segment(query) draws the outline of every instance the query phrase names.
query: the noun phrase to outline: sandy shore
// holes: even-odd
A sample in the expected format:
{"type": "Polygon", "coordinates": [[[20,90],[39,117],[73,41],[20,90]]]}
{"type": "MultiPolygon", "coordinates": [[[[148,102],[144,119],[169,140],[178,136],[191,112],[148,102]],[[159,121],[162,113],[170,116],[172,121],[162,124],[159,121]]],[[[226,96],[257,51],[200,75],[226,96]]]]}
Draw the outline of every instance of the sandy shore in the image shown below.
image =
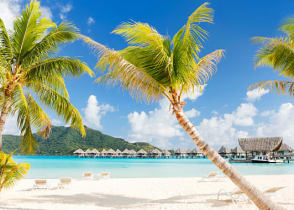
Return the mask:
{"type": "MultiPolygon", "coordinates": [[[[224,192],[233,192],[236,188],[228,179],[224,178],[200,181],[200,178],[154,178],[122,179],[109,179],[101,180],[74,180],[69,189],[59,189],[53,188],[58,185],[58,180],[49,180],[48,183],[53,189],[47,190],[32,190],[33,180],[27,179],[20,181],[15,188],[11,190],[1,192],[0,197],[0,209],[48,209],[52,210],[79,209],[164,209],[227,209],[256,209],[254,206],[246,201],[245,197],[239,197],[240,202],[236,205],[229,201],[229,195],[222,194],[219,201],[216,196],[221,189],[224,192]]],[[[268,194],[272,199],[287,209],[294,209],[294,175],[269,175],[267,176],[247,176],[248,179],[262,190],[266,190],[273,187],[286,187],[273,194],[268,194]]]]}

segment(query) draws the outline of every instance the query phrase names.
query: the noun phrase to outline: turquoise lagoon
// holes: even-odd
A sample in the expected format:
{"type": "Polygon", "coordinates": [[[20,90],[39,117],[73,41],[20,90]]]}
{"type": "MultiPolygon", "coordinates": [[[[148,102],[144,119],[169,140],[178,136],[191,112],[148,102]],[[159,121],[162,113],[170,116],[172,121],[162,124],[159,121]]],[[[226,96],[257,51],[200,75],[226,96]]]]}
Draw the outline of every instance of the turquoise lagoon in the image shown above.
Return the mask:
{"type": "MultiPolygon", "coordinates": [[[[25,178],[58,178],[67,176],[75,178],[82,178],[82,174],[85,172],[91,172],[94,174],[99,173],[103,171],[107,171],[111,172],[111,177],[116,178],[148,178],[171,177],[197,177],[207,175],[210,171],[219,171],[209,160],[205,159],[127,159],[107,158],[100,159],[57,156],[14,156],[14,160],[19,163],[31,163],[31,169],[25,178]]],[[[294,174],[294,163],[273,164],[233,163],[232,165],[245,175],[265,175],[288,174],[294,174]]]]}

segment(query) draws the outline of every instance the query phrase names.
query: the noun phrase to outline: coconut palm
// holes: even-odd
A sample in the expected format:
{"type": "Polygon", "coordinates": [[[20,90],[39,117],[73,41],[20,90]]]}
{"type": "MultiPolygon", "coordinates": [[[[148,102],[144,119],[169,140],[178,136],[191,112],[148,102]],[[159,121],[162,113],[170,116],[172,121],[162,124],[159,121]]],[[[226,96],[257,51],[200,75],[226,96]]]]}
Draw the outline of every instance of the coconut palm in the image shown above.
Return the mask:
{"type": "Polygon", "coordinates": [[[174,114],[180,124],[190,136],[201,151],[225,174],[239,187],[242,189],[259,208],[264,209],[278,208],[273,202],[268,199],[257,189],[245,180],[246,179],[227,162],[212,148],[207,144],[199,134],[196,129],[184,114],[183,107],[185,103],[182,96],[192,90],[201,88],[206,82],[216,69],[216,65],[223,55],[223,50],[216,50],[203,57],[199,55],[203,41],[206,37],[207,33],[200,25],[202,23],[213,23],[212,10],[206,2],[192,13],[187,22],[171,39],[167,36],[162,36],[153,28],[147,24],[136,22],[124,23],[112,32],[123,36],[129,44],[127,48],[117,51],[109,49],[85,36],[81,37],[92,46],[97,49],[99,56],[99,60],[96,67],[107,72],[96,80],[102,82],[118,83],[125,89],[129,90],[130,94],[140,99],[155,100],[165,97],[169,100],[174,114]]]}
{"type": "Polygon", "coordinates": [[[0,193],[2,189],[5,189],[13,187],[17,181],[24,177],[24,176],[28,171],[30,168],[30,164],[26,163],[24,163],[18,164],[13,161],[12,156],[13,152],[8,155],[2,152],[0,152],[0,193]]]}
{"type": "Polygon", "coordinates": [[[253,40],[264,45],[258,50],[256,57],[256,61],[255,66],[270,66],[281,75],[290,79],[290,81],[281,81],[275,80],[259,82],[254,84],[250,86],[250,89],[257,87],[262,88],[269,88],[278,92],[284,94],[288,93],[290,96],[294,96],[294,52],[293,54],[294,46],[294,18],[289,18],[279,29],[286,35],[279,37],[272,38],[266,37],[254,37],[253,40]]]}
{"type": "Polygon", "coordinates": [[[77,59],[65,57],[55,57],[53,56],[57,51],[60,44],[75,40],[78,36],[78,32],[77,28],[69,23],[62,23],[58,26],[47,18],[42,18],[38,1],[32,1],[26,7],[21,16],[17,18],[14,22],[12,31],[8,31],[0,18],[0,105],[1,109],[0,120],[0,151],[2,147],[2,134],[6,120],[8,115],[17,115],[17,122],[20,132],[23,137],[21,143],[23,151],[28,152],[32,152],[36,149],[37,143],[33,135],[32,128],[44,137],[50,133],[51,122],[48,116],[42,108],[41,104],[54,111],[67,123],[80,131],[83,136],[85,132],[81,117],[78,111],[70,102],[68,93],[65,85],[64,76],[78,76],[86,72],[93,76],[93,73],[86,64],[77,59]]]}

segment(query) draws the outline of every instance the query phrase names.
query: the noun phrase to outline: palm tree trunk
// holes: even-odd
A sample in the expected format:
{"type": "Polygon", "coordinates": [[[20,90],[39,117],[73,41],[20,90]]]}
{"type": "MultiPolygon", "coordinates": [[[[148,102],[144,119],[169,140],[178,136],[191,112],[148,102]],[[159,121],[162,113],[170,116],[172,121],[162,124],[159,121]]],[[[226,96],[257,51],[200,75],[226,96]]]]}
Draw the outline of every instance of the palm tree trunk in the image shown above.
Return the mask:
{"type": "Polygon", "coordinates": [[[7,117],[10,104],[9,101],[5,101],[3,105],[0,117],[0,151],[2,151],[2,135],[4,128],[6,120],[7,117]]]}
{"type": "Polygon", "coordinates": [[[179,104],[173,104],[174,113],[179,123],[185,130],[193,140],[197,146],[208,158],[211,161],[227,176],[231,179],[231,181],[241,189],[254,203],[259,209],[266,210],[271,210],[284,209],[279,206],[272,201],[267,197],[259,190],[254,186],[247,181],[241,174],[219,155],[214,149],[209,147],[209,145],[205,142],[196,129],[193,125],[184,114],[182,106],[179,104]]]}

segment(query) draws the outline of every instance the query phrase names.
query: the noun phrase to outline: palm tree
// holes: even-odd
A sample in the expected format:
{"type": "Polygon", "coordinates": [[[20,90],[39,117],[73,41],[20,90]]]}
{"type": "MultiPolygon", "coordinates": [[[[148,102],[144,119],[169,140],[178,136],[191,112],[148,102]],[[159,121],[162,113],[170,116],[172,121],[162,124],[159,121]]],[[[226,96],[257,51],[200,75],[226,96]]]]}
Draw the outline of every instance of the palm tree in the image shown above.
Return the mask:
{"type": "Polygon", "coordinates": [[[223,54],[223,50],[216,50],[209,54],[203,57],[199,56],[203,41],[206,37],[207,33],[200,25],[200,23],[213,23],[212,10],[206,2],[192,13],[187,22],[174,36],[171,41],[168,36],[162,36],[153,28],[147,24],[137,22],[125,23],[116,28],[113,32],[125,37],[130,46],[120,51],[111,50],[85,36],[80,36],[92,46],[97,49],[99,56],[99,60],[96,67],[108,72],[97,79],[97,82],[103,82],[118,83],[124,88],[129,90],[130,94],[140,99],[145,99],[148,101],[157,100],[164,96],[169,100],[174,114],[180,124],[190,136],[201,151],[225,174],[243,191],[247,194],[252,201],[261,209],[278,209],[278,207],[253,186],[212,148],[207,144],[199,134],[196,129],[184,114],[183,107],[185,103],[182,99],[183,94],[187,93],[192,89],[201,89],[202,85],[206,82],[215,70],[216,66],[223,54]]]}
{"type": "Polygon", "coordinates": [[[70,102],[69,97],[64,80],[64,76],[78,76],[86,72],[93,76],[93,73],[88,66],[79,60],[66,57],[52,57],[56,53],[59,45],[74,40],[78,38],[78,31],[76,27],[68,23],[62,23],[58,26],[47,18],[42,18],[38,1],[32,1],[26,7],[21,16],[14,20],[13,31],[7,31],[2,20],[0,18],[0,105],[1,109],[0,118],[0,151],[2,148],[2,134],[7,116],[16,114],[18,127],[23,137],[21,143],[23,151],[31,153],[36,149],[37,143],[31,130],[34,129],[45,138],[49,134],[51,126],[51,122],[48,116],[43,110],[39,103],[54,111],[67,123],[71,123],[71,126],[79,130],[84,137],[85,131],[80,114],[76,108],[70,102]]]}
{"type": "Polygon", "coordinates": [[[264,44],[258,51],[256,57],[256,61],[255,66],[270,66],[281,75],[290,79],[290,81],[278,81],[276,80],[259,82],[254,84],[249,87],[251,89],[256,87],[263,88],[269,88],[276,91],[279,93],[287,94],[287,91],[290,96],[294,96],[294,80],[293,82],[294,74],[294,52],[293,54],[294,46],[294,18],[290,18],[279,28],[286,36],[272,38],[264,37],[256,37],[252,38],[258,43],[264,44]]]}
{"type": "Polygon", "coordinates": [[[10,188],[14,186],[16,182],[17,181],[24,177],[24,176],[28,171],[30,168],[30,164],[26,163],[24,163],[18,164],[13,161],[12,156],[13,152],[8,155],[2,152],[0,152],[0,191],[5,188],[10,188]]]}

